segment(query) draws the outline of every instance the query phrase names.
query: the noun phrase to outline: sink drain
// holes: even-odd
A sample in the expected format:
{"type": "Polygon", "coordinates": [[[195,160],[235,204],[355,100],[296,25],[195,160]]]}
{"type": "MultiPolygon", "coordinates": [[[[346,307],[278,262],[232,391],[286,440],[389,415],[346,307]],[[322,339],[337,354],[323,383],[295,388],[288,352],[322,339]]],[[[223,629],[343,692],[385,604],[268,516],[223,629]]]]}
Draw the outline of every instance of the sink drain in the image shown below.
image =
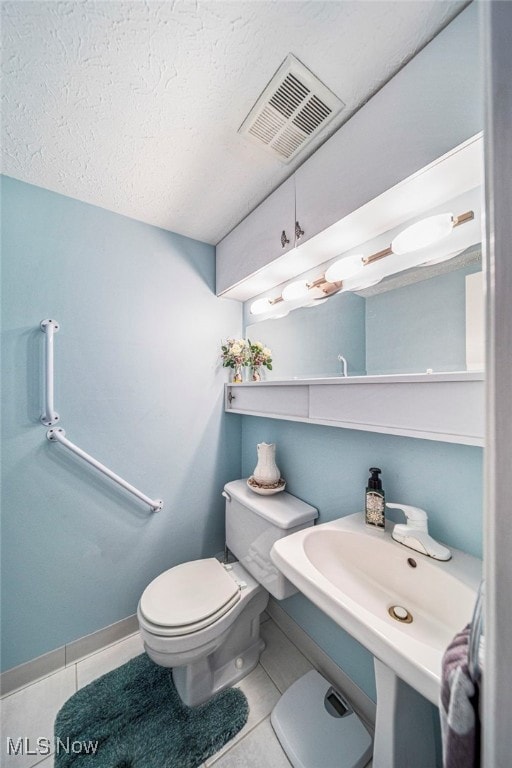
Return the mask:
{"type": "Polygon", "coordinates": [[[389,607],[388,611],[391,617],[396,620],[403,623],[412,623],[413,618],[410,612],[405,608],[398,605],[389,607]]]}

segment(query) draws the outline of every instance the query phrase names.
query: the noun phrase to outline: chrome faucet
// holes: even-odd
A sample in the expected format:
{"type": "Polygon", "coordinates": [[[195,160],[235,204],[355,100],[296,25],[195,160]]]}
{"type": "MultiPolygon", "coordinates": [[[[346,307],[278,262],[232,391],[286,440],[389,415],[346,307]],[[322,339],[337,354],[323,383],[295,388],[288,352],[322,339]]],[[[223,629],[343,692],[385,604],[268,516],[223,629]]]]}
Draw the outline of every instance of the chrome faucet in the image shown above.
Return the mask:
{"type": "Polygon", "coordinates": [[[414,550],[438,560],[445,561],[451,559],[451,554],[450,550],[434,540],[428,533],[428,519],[427,514],[423,509],[403,504],[386,503],[386,507],[393,509],[401,509],[407,518],[407,524],[395,524],[392,534],[392,538],[398,542],[414,550]]]}
{"type": "Polygon", "coordinates": [[[339,354],[337,359],[341,362],[342,366],[342,371],[341,375],[345,377],[347,377],[347,362],[345,357],[340,354],[339,354]]]}

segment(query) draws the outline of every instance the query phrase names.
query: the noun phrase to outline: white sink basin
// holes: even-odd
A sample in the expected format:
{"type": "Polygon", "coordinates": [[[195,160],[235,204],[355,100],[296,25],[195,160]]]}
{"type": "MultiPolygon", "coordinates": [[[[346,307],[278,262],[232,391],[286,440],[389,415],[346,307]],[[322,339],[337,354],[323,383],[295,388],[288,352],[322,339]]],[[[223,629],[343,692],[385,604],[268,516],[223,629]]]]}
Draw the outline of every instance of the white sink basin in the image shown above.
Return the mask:
{"type": "Polygon", "coordinates": [[[481,560],[452,549],[452,561],[440,562],[405,547],[391,539],[392,524],[383,533],[366,527],[361,513],[298,532],[275,542],[271,555],[274,563],[299,590],[408,684],[436,705],[439,697],[442,654],[454,635],[470,621],[481,576],[481,560]],[[402,606],[412,615],[412,623],[401,623],[388,612],[394,606],[402,606]]]}

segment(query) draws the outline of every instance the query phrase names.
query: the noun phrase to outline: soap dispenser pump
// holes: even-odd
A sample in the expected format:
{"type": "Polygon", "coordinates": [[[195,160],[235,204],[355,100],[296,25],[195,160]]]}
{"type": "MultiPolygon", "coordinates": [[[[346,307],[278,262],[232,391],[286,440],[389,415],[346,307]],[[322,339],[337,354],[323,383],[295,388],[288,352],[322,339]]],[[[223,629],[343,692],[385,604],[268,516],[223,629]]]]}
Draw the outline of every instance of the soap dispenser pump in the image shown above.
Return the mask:
{"type": "Polygon", "coordinates": [[[365,520],[366,524],[383,531],[385,527],[385,495],[380,477],[381,469],[377,468],[369,468],[371,475],[366,489],[365,504],[365,520]]]}

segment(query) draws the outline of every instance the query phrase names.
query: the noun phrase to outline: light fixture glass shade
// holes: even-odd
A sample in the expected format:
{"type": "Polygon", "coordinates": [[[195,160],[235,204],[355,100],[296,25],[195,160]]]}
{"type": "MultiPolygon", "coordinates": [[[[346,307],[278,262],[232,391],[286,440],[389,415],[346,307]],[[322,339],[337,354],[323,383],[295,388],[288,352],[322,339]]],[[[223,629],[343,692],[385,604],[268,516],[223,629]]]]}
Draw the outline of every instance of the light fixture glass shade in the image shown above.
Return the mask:
{"type": "Polygon", "coordinates": [[[250,314],[255,315],[262,314],[270,310],[271,306],[269,298],[261,298],[256,300],[251,304],[250,309],[250,314]]]}
{"type": "Polygon", "coordinates": [[[346,283],[344,286],[344,291],[357,291],[366,289],[377,284],[382,280],[385,275],[383,273],[379,275],[374,274],[370,276],[363,274],[358,278],[354,278],[346,283]]]}
{"type": "Polygon", "coordinates": [[[328,300],[328,297],[324,298],[316,299],[303,305],[303,308],[309,308],[316,307],[324,303],[328,300]]]}
{"type": "Polygon", "coordinates": [[[418,266],[422,267],[431,266],[442,263],[451,259],[459,255],[463,251],[459,248],[458,250],[446,253],[423,262],[418,266]]]}
{"type": "Polygon", "coordinates": [[[436,243],[450,235],[453,229],[453,217],[452,213],[444,213],[426,218],[408,227],[404,230],[392,241],[391,246],[393,253],[401,255],[413,252],[436,243]]]}
{"type": "Polygon", "coordinates": [[[301,298],[307,295],[309,289],[306,280],[300,280],[292,283],[286,286],[282,292],[282,297],[284,301],[293,301],[301,298]]]}
{"type": "Polygon", "coordinates": [[[270,317],[269,319],[274,320],[280,319],[285,317],[289,315],[289,310],[287,310],[279,313],[270,317]]]}
{"type": "Polygon", "coordinates": [[[355,254],[338,260],[329,266],[325,273],[325,280],[332,283],[349,279],[358,273],[363,267],[362,256],[359,254],[355,254]]]}

